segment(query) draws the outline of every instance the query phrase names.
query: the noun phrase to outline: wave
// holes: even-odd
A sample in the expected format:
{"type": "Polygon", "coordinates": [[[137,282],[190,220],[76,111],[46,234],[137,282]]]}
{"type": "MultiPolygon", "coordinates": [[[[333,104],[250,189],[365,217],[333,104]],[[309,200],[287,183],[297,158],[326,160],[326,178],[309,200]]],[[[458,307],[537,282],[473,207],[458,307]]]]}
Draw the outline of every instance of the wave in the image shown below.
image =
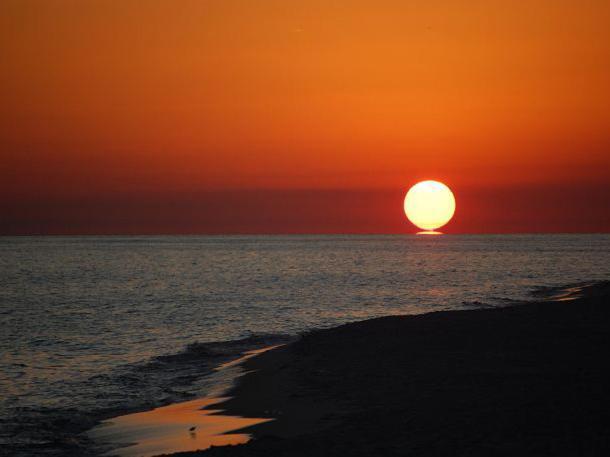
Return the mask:
{"type": "Polygon", "coordinates": [[[184,350],[176,354],[159,356],[154,359],[148,365],[152,367],[173,365],[189,364],[196,360],[200,360],[207,361],[230,357],[258,348],[286,343],[294,338],[286,334],[253,334],[249,336],[241,339],[215,342],[197,342],[189,344],[184,350]]]}
{"type": "Polygon", "coordinates": [[[178,353],[159,356],[140,363],[124,365],[105,373],[91,377],[84,381],[72,383],[66,379],[66,388],[73,393],[72,404],[58,407],[47,406],[10,408],[0,422],[0,449],[15,457],[36,455],[45,456],[65,456],[96,455],[100,449],[83,433],[102,420],[126,413],[146,410],[171,403],[205,395],[212,388],[214,368],[239,357],[246,352],[291,341],[294,337],[283,334],[253,334],[244,338],[226,341],[191,343],[178,353]]]}
{"type": "Polygon", "coordinates": [[[558,300],[568,300],[578,298],[586,288],[590,290],[596,286],[605,285],[609,281],[587,281],[585,282],[580,282],[559,286],[537,286],[532,289],[531,294],[535,299],[558,300]]]}

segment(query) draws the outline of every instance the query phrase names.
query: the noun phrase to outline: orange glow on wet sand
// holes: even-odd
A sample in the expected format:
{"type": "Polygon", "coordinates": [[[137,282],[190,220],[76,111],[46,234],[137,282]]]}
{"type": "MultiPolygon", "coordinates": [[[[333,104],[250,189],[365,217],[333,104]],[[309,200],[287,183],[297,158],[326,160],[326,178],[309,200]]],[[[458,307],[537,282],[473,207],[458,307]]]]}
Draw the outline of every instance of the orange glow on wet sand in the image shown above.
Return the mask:
{"type": "Polygon", "coordinates": [[[105,455],[118,455],[122,457],[146,457],[168,453],[201,450],[214,446],[242,444],[250,439],[249,434],[229,432],[272,420],[259,418],[248,418],[218,415],[219,410],[201,409],[225,400],[226,398],[207,397],[200,399],[174,404],[149,411],[121,416],[105,422],[88,433],[90,437],[101,442],[125,443],[126,447],[113,450],[105,455]],[[188,430],[192,427],[197,427],[193,432],[188,430]]]}

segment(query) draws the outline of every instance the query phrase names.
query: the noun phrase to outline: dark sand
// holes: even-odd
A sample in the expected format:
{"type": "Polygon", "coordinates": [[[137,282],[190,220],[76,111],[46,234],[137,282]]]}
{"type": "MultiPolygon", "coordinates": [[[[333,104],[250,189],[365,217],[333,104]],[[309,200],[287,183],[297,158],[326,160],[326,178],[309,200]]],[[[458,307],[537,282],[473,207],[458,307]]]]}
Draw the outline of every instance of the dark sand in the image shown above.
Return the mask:
{"type": "Polygon", "coordinates": [[[610,282],[583,288],[581,298],[530,303],[509,308],[435,313],[417,316],[379,318],[312,333],[293,343],[248,360],[244,367],[254,371],[244,376],[230,394],[235,398],[213,408],[225,410],[227,414],[255,417],[274,417],[278,420],[246,429],[256,437],[247,444],[214,448],[198,454],[208,456],[374,456],[397,455],[428,456],[610,456],[610,378],[608,368],[610,360],[610,282]]]}

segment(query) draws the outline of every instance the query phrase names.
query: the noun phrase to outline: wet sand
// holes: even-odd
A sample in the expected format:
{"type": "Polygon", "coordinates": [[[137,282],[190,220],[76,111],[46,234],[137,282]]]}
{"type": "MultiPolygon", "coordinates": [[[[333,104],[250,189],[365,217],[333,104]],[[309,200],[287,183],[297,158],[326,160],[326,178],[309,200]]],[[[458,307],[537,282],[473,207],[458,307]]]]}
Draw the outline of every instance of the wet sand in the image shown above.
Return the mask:
{"type": "Polygon", "coordinates": [[[246,361],[244,367],[248,372],[229,393],[233,398],[213,407],[232,415],[276,419],[239,431],[252,434],[256,438],[246,444],[211,448],[196,455],[213,456],[387,456],[400,455],[425,456],[602,456],[610,452],[610,406],[608,361],[610,357],[610,281],[557,294],[556,298],[506,308],[432,313],[424,315],[380,318],[311,333],[292,343],[246,361]]]}
{"type": "Polygon", "coordinates": [[[205,398],[196,400],[174,404],[149,411],[121,416],[106,422],[89,432],[91,438],[99,441],[125,444],[103,455],[126,457],[151,457],[162,453],[205,449],[211,446],[233,445],[247,442],[251,437],[244,433],[226,433],[232,430],[239,429],[270,420],[238,417],[223,415],[213,415],[214,409],[202,409],[219,402],[224,398],[205,398]]]}
{"type": "MultiPolygon", "coordinates": [[[[212,406],[227,400],[212,392],[210,396],[194,400],[172,404],[151,410],[118,416],[104,421],[86,433],[88,437],[109,450],[103,455],[125,457],[151,457],[164,453],[204,449],[214,446],[232,445],[244,443],[251,439],[248,433],[231,433],[229,432],[272,420],[267,418],[246,418],[224,414],[212,406]]],[[[221,371],[233,368],[241,370],[241,364],[251,358],[279,346],[271,346],[255,350],[249,351],[239,358],[219,365],[215,371],[221,371]]]]}

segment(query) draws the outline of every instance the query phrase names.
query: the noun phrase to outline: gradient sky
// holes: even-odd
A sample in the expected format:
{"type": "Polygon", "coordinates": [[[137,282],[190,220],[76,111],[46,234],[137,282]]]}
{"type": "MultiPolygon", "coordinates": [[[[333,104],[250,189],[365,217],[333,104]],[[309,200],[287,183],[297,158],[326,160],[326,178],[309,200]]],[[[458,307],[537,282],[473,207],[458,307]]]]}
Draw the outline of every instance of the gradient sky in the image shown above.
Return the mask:
{"type": "Polygon", "coordinates": [[[439,179],[454,189],[458,213],[445,232],[610,232],[610,3],[606,0],[478,0],[346,0],[1,0],[0,13],[0,234],[113,233],[192,233],[413,232],[402,211],[402,199],[410,185],[424,179],[439,179]]]}

